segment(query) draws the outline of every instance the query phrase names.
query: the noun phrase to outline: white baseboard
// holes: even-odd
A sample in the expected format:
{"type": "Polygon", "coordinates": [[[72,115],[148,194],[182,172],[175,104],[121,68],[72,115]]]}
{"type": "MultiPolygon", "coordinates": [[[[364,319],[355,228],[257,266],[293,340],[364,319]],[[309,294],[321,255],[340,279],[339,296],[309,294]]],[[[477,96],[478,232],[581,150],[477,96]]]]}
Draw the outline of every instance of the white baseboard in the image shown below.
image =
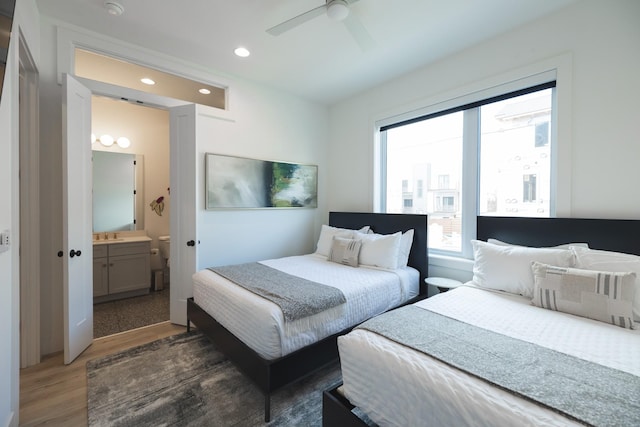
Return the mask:
{"type": "Polygon", "coordinates": [[[18,427],[18,418],[16,412],[12,412],[8,414],[6,421],[7,422],[3,425],[6,427],[18,427]]]}

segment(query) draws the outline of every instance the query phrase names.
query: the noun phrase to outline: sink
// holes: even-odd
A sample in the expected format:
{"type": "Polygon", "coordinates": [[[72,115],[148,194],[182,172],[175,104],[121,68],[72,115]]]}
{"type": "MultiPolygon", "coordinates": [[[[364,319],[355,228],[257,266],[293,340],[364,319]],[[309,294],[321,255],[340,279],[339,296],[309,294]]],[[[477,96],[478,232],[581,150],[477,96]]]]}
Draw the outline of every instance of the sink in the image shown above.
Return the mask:
{"type": "Polygon", "coordinates": [[[119,238],[114,238],[110,237],[106,239],[102,236],[99,237],[101,238],[96,239],[94,234],[93,242],[94,244],[97,243],[105,243],[120,242],[125,240],[125,238],[117,237],[119,238]]]}
{"type": "Polygon", "coordinates": [[[112,238],[113,234],[111,234],[109,238],[105,239],[102,232],[99,239],[96,239],[96,234],[93,234],[93,241],[92,241],[94,245],[99,244],[105,244],[125,242],[136,242],[149,241],[152,239],[145,235],[125,235],[121,237],[112,238]]]}

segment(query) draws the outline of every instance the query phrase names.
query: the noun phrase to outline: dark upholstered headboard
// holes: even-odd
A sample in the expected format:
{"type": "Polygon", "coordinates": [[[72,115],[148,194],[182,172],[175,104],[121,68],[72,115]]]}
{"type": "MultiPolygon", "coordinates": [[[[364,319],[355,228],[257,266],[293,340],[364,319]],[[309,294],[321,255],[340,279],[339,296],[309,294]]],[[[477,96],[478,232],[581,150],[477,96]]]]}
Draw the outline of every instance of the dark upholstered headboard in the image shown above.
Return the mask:
{"type": "Polygon", "coordinates": [[[510,243],[535,247],[552,246],[569,243],[588,243],[590,248],[640,255],[640,220],[557,218],[493,217],[489,216],[477,216],[477,239],[486,241],[489,237],[510,243]]]}
{"type": "Polygon", "coordinates": [[[413,242],[409,258],[408,265],[416,269],[420,272],[420,284],[421,294],[427,291],[423,281],[428,275],[427,240],[427,215],[404,214],[367,213],[349,212],[329,212],[329,225],[342,228],[357,229],[367,225],[371,227],[372,231],[379,234],[391,234],[400,231],[404,232],[414,228],[414,235],[413,242]]]}

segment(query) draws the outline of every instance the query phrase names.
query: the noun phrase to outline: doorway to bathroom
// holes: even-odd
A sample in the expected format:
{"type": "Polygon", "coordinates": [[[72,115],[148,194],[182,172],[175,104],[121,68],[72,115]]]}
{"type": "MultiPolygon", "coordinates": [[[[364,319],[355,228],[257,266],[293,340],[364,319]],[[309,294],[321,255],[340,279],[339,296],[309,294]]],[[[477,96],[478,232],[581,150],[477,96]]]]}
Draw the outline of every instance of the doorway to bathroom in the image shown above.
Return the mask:
{"type": "MultiPolygon", "coordinates": [[[[170,197],[170,155],[169,114],[167,110],[104,96],[93,95],[91,105],[92,113],[93,194],[94,272],[94,339],[169,320],[170,316],[170,289],[168,265],[168,237],[170,233],[169,213],[170,197]],[[114,236],[119,238],[137,235],[149,238],[148,244],[143,242],[144,253],[132,255],[136,258],[123,260],[123,255],[117,257],[116,262],[143,263],[147,274],[140,279],[147,286],[135,291],[109,293],[109,289],[121,289],[120,284],[111,282],[129,280],[121,274],[108,274],[109,269],[117,268],[112,257],[106,257],[94,248],[106,243],[110,252],[122,245],[114,236]],[[104,280],[109,282],[102,292],[95,287],[104,280]],[[126,143],[120,144],[116,141],[122,138],[126,138],[126,143]]],[[[140,267],[134,267],[131,274],[140,271],[140,267]]]]}
{"type": "MultiPolygon", "coordinates": [[[[170,210],[171,250],[170,322],[186,326],[186,304],[191,292],[191,276],[198,268],[199,245],[190,243],[196,239],[198,226],[198,197],[200,182],[197,178],[201,172],[197,159],[198,136],[203,135],[210,120],[234,121],[226,106],[226,85],[220,86],[223,102],[220,107],[211,107],[166,94],[161,95],[151,91],[133,89],[134,85],[106,83],[97,75],[91,76],[80,71],[76,54],[79,49],[94,45],[104,54],[109,54],[113,48],[100,40],[78,35],[62,31],[59,45],[66,60],[59,61],[60,80],[63,84],[63,111],[66,115],[63,125],[63,151],[66,155],[67,166],[63,171],[63,195],[65,199],[63,217],[66,227],[62,234],[63,255],[70,254],[64,259],[62,277],[64,328],[65,364],[72,360],[91,344],[94,329],[85,326],[93,323],[93,297],[83,289],[83,283],[91,282],[81,274],[92,270],[89,266],[91,259],[72,258],[78,245],[92,245],[90,236],[91,212],[86,209],[77,211],[76,206],[85,207],[91,200],[91,194],[86,194],[87,185],[73,185],[88,181],[87,175],[91,151],[84,141],[91,132],[91,114],[84,114],[91,110],[91,95],[101,95],[168,111],[169,115],[170,165],[170,183],[173,202],[170,210]],[[87,232],[77,233],[82,228],[72,222],[79,216],[87,232]],[[186,248],[177,243],[186,241],[186,248]]],[[[126,46],[117,46],[118,57],[151,59],[146,64],[158,64],[161,68],[172,69],[177,65],[126,46]]],[[[98,74],[114,75],[118,72],[105,66],[98,74]]],[[[199,80],[208,81],[210,75],[196,70],[199,80]]],[[[202,87],[201,94],[214,94],[215,91],[202,87]]],[[[175,88],[181,85],[165,82],[162,86],[175,88]]],[[[193,70],[187,70],[189,76],[193,70]]]]}

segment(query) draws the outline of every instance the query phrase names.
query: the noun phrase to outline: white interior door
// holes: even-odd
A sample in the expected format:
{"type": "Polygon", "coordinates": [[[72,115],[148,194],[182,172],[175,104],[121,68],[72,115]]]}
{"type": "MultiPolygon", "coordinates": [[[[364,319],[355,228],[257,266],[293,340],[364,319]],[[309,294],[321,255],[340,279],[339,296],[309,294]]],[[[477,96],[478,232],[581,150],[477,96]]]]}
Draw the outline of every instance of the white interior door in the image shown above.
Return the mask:
{"type": "Polygon", "coordinates": [[[63,180],[63,300],[64,322],[64,364],[69,364],[91,344],[93,339],[93,297],[92,228],[92,193],[91,136],[91,91],[72,77],[65,75],[63,79],[63,156],[62,160],[63,180]]]}
{"type": "Polygon", "coordinates": [[[170,251],[170,281],[171,285],[170,308],[170,319],[172,323],[186,325],[186,299],[192,296],[192,275],[197,271],[198,247],[199,242],[197,236],[197,192],[200,187],[197,181],[197,166],[198,162],[196,138],[198,105],[190,104],[185,106],[170,108],[170,165],[171,169],[170,188],[171,193],[170,228],[171,232],[170,251]]]}

